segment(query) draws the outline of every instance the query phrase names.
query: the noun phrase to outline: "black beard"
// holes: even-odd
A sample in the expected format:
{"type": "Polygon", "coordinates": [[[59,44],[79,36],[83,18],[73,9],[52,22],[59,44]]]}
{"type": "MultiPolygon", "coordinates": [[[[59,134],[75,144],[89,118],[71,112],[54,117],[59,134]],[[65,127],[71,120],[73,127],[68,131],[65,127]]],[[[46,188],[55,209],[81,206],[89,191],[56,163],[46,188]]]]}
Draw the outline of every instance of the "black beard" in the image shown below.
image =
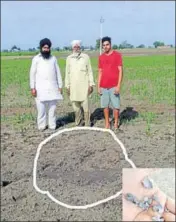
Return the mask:
{"type": "Polygon", "coordinates": [[[44,59],[49,59],[51,52],[49,51],[41,51],[41,54],[44,59]]]}

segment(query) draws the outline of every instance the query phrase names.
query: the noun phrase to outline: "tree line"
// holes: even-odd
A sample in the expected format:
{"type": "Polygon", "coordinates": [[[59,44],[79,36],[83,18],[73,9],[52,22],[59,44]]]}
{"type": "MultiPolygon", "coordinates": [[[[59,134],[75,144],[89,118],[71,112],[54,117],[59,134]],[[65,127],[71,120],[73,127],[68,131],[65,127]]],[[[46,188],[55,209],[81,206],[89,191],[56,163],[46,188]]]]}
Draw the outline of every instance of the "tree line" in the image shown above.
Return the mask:
{"type": "MultiPolygon", "coordinates": [[[[140,48],[146,48],[146,46],[143,44],[141,44],[136,47],[135,46],[131,44],[126,41],[123,41],[121,44],[117,45],[118,44],[113,44],[112,47],[114,49],[125,49],[140,48]]],[[[164,42],[159,41],[155,41],[153,44],[154,47],[156,48],[160,46],[165,46],[164,42]]],[[[99,49],[100,47],[100,39],[97,39],[96,42],[96,49],[99,49]]],[[[170,45],[170,47],[173,47],[173,45],[170,45]]],[[[149,48],[151,48],[151,46],[147,47],[149,48]]]]}
{"type": "MultiPolygon", "coordinates": [[[[143,44],[141,44],[135,47],[135,46],[129,43],[126,40],[121,43],[122,44],[116,45],[118,44],[113,44],[112,47],[114,50],[119,49],[124,49],[141,48],[152,48],[152,46],[148,46],[148,47],[143,44]]],[[[96,50],[100,49],[100,39],[97,39],[96,42],[95,46],[82,46],[82,50],[96,50]]],[[[63,48],[57,47],[52,49],[56,51],[71,51],[71,47],[69,46],[64,46],[63,48]]],[[[23,51],[20,48],[15,45],[13,46],[12,46],[10,50],[3,50],[4,52],[23,51]]],[[[153,43],[153,47],[156,48],[161,46],[165,46],[165,43],[160,41],[156,41],[153,43]]],[[[29,52],[33,52],[39,50],[39,47],[33,48],[35,47],[27,49],[29,52]]],[[[171,47],[173,47],[173,45],[168,45],[171,47]]]]}

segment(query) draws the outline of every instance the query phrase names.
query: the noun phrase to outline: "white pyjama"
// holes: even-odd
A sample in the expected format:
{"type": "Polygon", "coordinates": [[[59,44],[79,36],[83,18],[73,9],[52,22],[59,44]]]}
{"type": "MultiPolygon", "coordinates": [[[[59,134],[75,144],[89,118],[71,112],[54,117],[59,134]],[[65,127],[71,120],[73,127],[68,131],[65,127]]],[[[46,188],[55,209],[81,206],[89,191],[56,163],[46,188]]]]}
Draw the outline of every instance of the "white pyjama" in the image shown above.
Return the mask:
{"type": "Polygon", "coordinates": [[[36,99],[37,112],[38,110],[37,121],[38,129],[41,130],[45,129],[47,125],[47,105],[48,107],[48,127],[51,129],[56,129],[56,114],[55,116],[56,106],[58,101],[57,100],[47,101],[41,101],[36,98],[35,101],[36,99]]]}

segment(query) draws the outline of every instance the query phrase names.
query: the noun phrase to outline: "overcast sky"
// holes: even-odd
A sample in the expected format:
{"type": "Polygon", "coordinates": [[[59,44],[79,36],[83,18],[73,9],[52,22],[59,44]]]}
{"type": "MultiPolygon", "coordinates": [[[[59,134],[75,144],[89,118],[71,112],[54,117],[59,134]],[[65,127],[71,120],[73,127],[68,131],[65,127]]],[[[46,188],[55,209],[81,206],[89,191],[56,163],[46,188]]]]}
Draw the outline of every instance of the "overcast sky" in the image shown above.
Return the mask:
{"type": "Polygon", "coordinates": [[[163,41],[167,44],[175,44],[175,1],[147,1],[143,2],[125,1],[82,1],[77,2],[71,1],[37,1],[3,1],[1,4],[1,49],[10,49],[14,44],[23,49],[27,49],[31,47],[37,47],[41,38],[47,37],[50,38],[53,43],[53,47],[68,45],[74,39],[81,39],[84,45],[91,45],[95,46],[95,41],[100,35],[100,25],[99,21],[101,16],[103,16],[105,20],[103,27],[103,35],[112,37],[113,44],[119,44],[125,40],[136,46],[140,44],[152,45],[155,40],[163,41]]]}

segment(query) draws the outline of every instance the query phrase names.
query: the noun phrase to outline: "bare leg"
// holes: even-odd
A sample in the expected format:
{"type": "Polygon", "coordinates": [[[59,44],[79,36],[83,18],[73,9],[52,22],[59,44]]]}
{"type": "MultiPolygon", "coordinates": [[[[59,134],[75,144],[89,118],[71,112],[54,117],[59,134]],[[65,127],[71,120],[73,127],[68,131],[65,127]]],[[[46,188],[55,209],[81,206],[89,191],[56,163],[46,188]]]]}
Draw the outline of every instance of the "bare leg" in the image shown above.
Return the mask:
{"type": "Polygon", "coordinates": [[[105,108],[104,110],[105,124],[105,128],[109,129],[110,128],[109,115],[109,108],[105,108]]]}
{"type": "Polygon", "coordinates": [[[114,124],[114,128],[117,129],[118,127],[119,111],[118,109],[115,109],[113,110],[114,114],[114,122],[115,120],[114,124]]]}

